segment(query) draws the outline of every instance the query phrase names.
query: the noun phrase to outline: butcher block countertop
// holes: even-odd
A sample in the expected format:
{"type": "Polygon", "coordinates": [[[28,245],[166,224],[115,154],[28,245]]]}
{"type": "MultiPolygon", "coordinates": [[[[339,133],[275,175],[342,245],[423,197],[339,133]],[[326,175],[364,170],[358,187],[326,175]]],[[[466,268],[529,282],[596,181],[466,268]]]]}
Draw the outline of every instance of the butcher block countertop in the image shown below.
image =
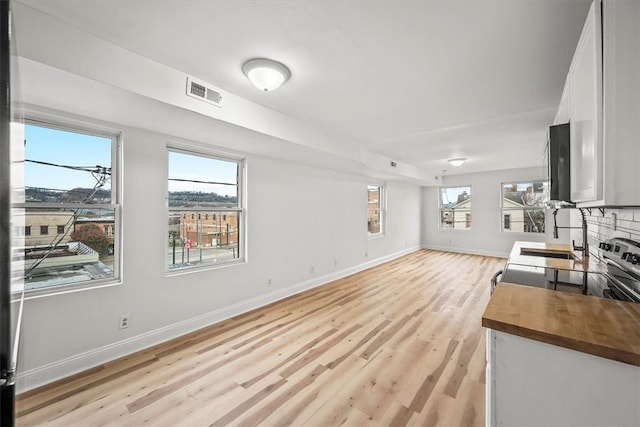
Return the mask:
{"type": "Polygon", "coordinates": [[[620,301],[518,285],[503,282],[497,285],[486,308],[482,318],[482,325],[485,327],[542,342],[626,363],[640,367],[640,304],[620,301]]]}
{"type": "Polygon", "coordinates": [[[579,272],[584,272],[603,273],[607,271],[606,264],[594,256],[583,258],[579,251],[573,251],[571,244],[559,243],[533,242],[516,241],[513,246],[508,259],[507,264],[514,264],[548,268],[560,270],[569,270],[579,272]],[[570,254],[574,259],[562,259],[540,256],[522,255],[523,250],[531,252],[548,253],[570,254]]]}

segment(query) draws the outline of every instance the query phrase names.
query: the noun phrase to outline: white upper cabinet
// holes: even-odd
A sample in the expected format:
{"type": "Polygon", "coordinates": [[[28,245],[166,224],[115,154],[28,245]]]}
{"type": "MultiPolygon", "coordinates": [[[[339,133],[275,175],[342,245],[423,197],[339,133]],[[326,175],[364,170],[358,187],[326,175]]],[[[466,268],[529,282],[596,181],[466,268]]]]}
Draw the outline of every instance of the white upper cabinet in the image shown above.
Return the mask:
{"type": "MultiPolygon", "coordinates": [[[[571,175],[572,199],[579,207],[614,206],[640,206],[640,0],[595,0],[591,7],[570,68],[565,89],[568,94],[568,115],[571,125],[571,175]]],[[[561,103],[556,119],[560,119],[563,108],[561,103]]]]}
{"type": "Polygon", "coordinates": [[[600,129],[602,118],[602,50],[600,13],[600,5],[595,1],[591,6],[571,64],[569,75],[569,82],[571,94],[570,121],[571,147],[571,196],[573,201],[578,202],[599,200],[602,194],[602,139],[600,129]]]}

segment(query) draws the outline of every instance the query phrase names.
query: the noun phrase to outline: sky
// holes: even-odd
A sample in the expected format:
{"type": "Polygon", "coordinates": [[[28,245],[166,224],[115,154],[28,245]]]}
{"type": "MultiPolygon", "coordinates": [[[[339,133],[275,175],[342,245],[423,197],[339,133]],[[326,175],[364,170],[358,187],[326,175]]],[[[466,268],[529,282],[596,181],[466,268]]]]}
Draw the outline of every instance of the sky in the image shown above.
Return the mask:
{"type": "MultiPolygon", "coordinates": [[[[41,161],[62,165],[90,167],[100,166],[111,167],[111,138],[94,136],[47,128],[33,125],[25,125],[25,159],[41,161]]],[[[63,190],[67,190],[77,187],[92,188],[97,182],[90,172],[72,170],[59,167],[43,165],[25,162],[25,186],[63,190]]],[[[110,179],[102,188],[108,190],[111,186],[110,179]]]]}
{"type": "Polygon", "coordinates": [[[192,191],[213,192],[221,195],[236,196],[237,168],[237,163],[208,157],[204,157],[180,152],[169,151],[169,191],[192,191]],[[171,178],[201,181],[226,183],[235,185],[227,185],[207,184],[188,182],[172,181],[171,178]]]}
{"type": "MultiPolygon", "coordinates": [[[[25,128],[25,159],[34,160],[69,166],[93,167],[98,166],[111,167],[111,139],[107,137],[88,135],[27,124],[25,128]]],[[[230,183],[235,184],[237,179],[237,163],[178,152],[169,151],[169,177],[191,180],[230,183]]],[[[78,187],[91,188],[96,184],[96,179],[88,172],[25,162],[25,186],[61,190],[67,190],[78,187]]],[[[169,181],[169,191],[191,191],[214,192],[221,195],[236,196],[236,186],[169,181]]],[[[102,188],[108,191],[111,187],[110,179],[102,188]]]]}

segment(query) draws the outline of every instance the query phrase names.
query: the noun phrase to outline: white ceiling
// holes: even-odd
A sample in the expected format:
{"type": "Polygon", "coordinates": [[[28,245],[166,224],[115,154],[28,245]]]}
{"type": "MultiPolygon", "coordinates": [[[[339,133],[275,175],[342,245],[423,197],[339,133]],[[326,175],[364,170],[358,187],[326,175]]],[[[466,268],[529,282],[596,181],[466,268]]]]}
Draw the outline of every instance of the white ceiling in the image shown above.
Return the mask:
{"type": "Polygon", "coordinates": [[[20,0],[31,7],[148,58],[194,76],[237,95],[327,131],[354,139],[370,150],[435,173],[461,173],[541,165],[546,130],[555,114],[568,68],[591,0],[295,1],[49,0],[20,0]],[[241,63],[252,57],[268,57],[284,63],[291,69],[292,79],[277,91],[266,93],[256,90],[242,74],[241,63]],[[445,159],[466,156],[470,161],[453,171],[445,159]]]}

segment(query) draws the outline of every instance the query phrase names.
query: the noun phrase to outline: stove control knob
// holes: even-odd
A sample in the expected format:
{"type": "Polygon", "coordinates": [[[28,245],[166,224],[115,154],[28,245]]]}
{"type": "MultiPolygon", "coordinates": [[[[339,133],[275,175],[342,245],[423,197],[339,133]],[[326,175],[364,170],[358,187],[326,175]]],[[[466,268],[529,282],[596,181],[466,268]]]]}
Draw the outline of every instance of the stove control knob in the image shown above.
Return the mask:
{"type": "Polygon", "coordinates": [[[638,254],[633,254],[631,258],[631,262],[633,265],[637,265],[640,261],[640,255],[638,254]]]}
{"type": "Polygon", "coordinates": [[[627,251],[625,252],[623,252],[621,256],[621,259],[624,260],[631,262],[632,256],[631,257],[632,253],[627,251]]]}
{"type": "Polygon", "coordinates": [[[612,245],[608,243],[605,243],[603,249],[606,251],[611,251],[612,249],[612,245]]]}
{"type": "Polygon", "coordinates": [[[604,242],[600,242],[599,245],[599,249],[605,249],[605,246],[608,244],[604,242]]]}
{"type": "Polygon", "coordinates": [[[615,251],[616,253],[620,251],[620,249],[621,249],[619,245],[615,245],[614,249],[614,253],[615,251]]]}

